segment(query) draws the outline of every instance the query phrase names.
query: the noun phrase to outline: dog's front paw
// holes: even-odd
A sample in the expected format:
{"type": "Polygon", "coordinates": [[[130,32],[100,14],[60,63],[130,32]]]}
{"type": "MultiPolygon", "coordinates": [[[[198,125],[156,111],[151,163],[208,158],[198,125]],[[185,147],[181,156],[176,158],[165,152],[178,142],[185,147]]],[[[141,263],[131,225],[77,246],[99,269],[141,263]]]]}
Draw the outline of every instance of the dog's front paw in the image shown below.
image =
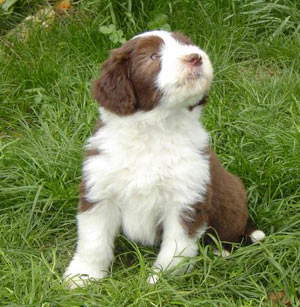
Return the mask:
{"type": "Polygon", "coordinates": [[[147,279],[147,283],[152,285],[156,284],[156,283],[159,279],[159,275],[155,274],[150,274],[147,279]]]}
{"type": "Polygon", "coordinates": [[[88,276],[90,275],[82,274],[72,275],[68,275],[64,274],[64,285],[66,288],[71,290],[76,288],[79,287],[84,287],[88,285],[88,283],[94,280],[88,276]]]}
{"type": "Polygon", "coordinates": [[[78,287],[83,287],[85,286],[92,281],[98,280],[101,279],[107,275],[107,273],[99,269],[98,265],[91,263],[89,263],[75,259],[73,259],[69,265],[65,273],[64,272],[63,280],[66,287],[66,288],[70,289],[74,289],[78,287]]]}
{"type": "Polygon", "coordinates": [[[229,256],[230,256],[230,252],[224,249],[221,250],[221,251],[215,248],[213,248],[213,254],[217,256],[219,256],[225,258],[229,256]]]}

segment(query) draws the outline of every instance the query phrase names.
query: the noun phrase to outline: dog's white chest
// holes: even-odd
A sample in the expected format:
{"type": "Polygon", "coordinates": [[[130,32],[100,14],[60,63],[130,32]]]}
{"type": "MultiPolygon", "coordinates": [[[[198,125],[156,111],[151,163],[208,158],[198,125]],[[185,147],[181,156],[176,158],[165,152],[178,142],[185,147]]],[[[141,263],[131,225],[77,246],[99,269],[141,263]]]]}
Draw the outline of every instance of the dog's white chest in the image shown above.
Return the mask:
{"type": "Polygon", "coordinates": [[[119,207],[121,214],[123,232],[132,239],[147,244],[153,244],[157,239],[157,232],[161,223],[171,210],[184,210],[196,202],[204,199],[206,187],[209,182],[209,164],[208,159],[204,152],[208,144],[208,137],[206,133],[198,124],[191,123],[191,128],[188,122],[182,121],[173,126],[147,128],[133,126],[126,129],[118,129],[118,133],[108,128],[98,132],[98,136],[91,138],[89,144],[99,149],[102,154],[90,160],[84,167],[89,168],[88,172],[93,173],[92,178],[93,183],[89,195],[98,199],[105,195],[105,199],[110,199],[112,204],[119,207]]]}

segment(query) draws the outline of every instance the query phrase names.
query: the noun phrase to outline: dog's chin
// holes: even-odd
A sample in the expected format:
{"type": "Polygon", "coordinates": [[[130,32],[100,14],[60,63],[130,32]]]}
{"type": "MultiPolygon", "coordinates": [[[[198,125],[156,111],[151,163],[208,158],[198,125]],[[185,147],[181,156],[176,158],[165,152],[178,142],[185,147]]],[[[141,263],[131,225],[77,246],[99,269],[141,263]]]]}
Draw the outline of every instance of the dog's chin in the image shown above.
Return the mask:
{"type": "Polygon", "coordinates": [[[210,82],[209,81],[209,76],[204,72],[202,68],[199,68],[195,69],[191,69],[184,74],[179,82],[180,87],[186,87],[188,90],[193,92],[193,95],[197,94],[197,90],[198,91],[201,96],[201,90],[202,92],[205,87],[207,87],[210,82]]]}
{"type": "Polygon", "coordinates": [[[208,80],[202,72],[198,72],[194,73],[190,73],[186,75],[185,79],[181,82],[179,86],[180,90],[186,94],[185,100],[193,102],[190,105],[198,104],[203,98],[207,94],[210,84],[209,80],[208,80]]]}
{"type": "Polygon", "coordinates": [[[172,94],[169,98],[170,106],[178,106],[186,108],[192,109],[197,106],[205,104],[205,98],[208,92],[208,84],[207,80],[202,78],[202,76],[188,76],[183,82],[177,83],[173,89],[172,94]]]}
{"type": "Polygon", "coordinates": [[[186,76],[186,80],[189,82],[199,82],[203,76],[203,71],[202,73],[201,69],[197,69],[190,71],[186,76]]]}

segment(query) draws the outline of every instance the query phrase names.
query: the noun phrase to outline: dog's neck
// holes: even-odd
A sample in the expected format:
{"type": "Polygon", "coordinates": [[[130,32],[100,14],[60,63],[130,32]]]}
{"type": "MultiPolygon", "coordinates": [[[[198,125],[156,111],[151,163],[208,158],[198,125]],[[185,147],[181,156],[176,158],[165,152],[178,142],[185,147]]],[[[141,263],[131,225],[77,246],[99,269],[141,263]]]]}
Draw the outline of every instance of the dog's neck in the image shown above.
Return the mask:
{"type": "Polygon", "coordinates": [[[136,111],[134,114],[126,116],[120,116],[109,111],[101,107],[99,109],[100,114],[102,120],[104,124],[111,125],[117,125],[124,128],[130,126],[144,127],[148,128],[161,126],[161,127],[165,126],[166,128],[174,123],[179,122],[185,121],[192,122],[198,122],[201,114],[202,109],[202,105],[198,104],[192,107],[187,107],[177,106],[170,108],[166,108],[162,103],[152,110],[148,111],[136,111]]]}
{"type": "Polygon", "coordinates": [[[209,136],[199,121],[202,107],[198,106],[191,111],[186,107],[183,108],[161,109],[157,106],[156,108],[150,111],[140,111],[128,116],[119,116],[100,107],[101,119],[103,126],[95,134],[92,139],[96,142],[105,142],[107,139],[109,143],[118,144],[117,147],[123,146],[127,149],[133,147],[137,152],[143,148],[154,146],[161,143],[158,148],[163,148],[166,146],[180,146],[184,151],[184,146],[190,146],[194,147],[198,150],[205,150],[209,145],[209,136]]]}

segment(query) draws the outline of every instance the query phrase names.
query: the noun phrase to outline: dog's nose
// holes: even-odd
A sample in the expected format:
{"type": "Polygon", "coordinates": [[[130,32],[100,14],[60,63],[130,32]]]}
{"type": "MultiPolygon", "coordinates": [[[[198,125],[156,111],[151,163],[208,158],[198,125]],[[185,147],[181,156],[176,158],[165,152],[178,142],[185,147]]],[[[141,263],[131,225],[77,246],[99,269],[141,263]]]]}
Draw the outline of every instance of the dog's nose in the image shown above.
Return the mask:
{"type": "Polygon", "coordinates": [[[194,66],[200,66],[202,63],[202,59],[201,55],[200,55],[196,53],[192,53],[194,54],[190,54],[186,56],[185,55],[184,61],[185,61],[194,66]]]}

